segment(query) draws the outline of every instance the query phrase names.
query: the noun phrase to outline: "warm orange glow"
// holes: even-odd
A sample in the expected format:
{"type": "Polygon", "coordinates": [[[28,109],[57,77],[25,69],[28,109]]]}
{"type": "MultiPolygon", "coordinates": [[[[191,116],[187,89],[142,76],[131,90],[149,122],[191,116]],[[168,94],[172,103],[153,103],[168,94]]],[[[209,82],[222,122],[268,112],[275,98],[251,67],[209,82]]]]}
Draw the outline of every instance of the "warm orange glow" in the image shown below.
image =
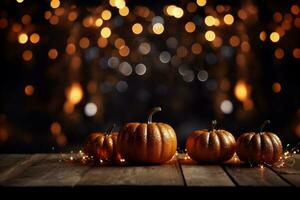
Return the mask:
{"type": "Polygon", "coordinates": [[[61,7],[56,9],[55,10],[55,15],[59,16],[63,16],[65,11],[65,9],[61,7]]]}
{"type": "Polygon", "coordinates": [[[177,48],[176,52],[178,57],[182,58],[187,56],[188,52],[187,48],[183,46],[181,46],[177,48]]]}
{"type": "Polygon", "coordinates": [[[225,18],[223,19],[225,24],[229,25],[233,24],[234,20],[234,18],[231,14],[227,14],[223,17],[225,18]]]}
{"type": "Polygon", "coordinates": [[[40,38],[39,34],[35,33],[33,33],[32,35],[31,33],[30,40],[33,44],[34,44],[38,43],[40,39],[40,38]]]}
{"type": "Polygon", "coordinates": [[[129,13],[129,8],[125,6],[124,8],[123,6],[123,8],[119,10],[119,14],[122,16],[127,16],[129,13]]]}
{"type": "Polygon", "coordinates": [[[186,6],[188,12],[193,13],[197,11],[197,4],[193,3],[195,2],[191,2],[187,4],[187,8],[186,6]]]}
{"type": "Polygon", "coordinates": [[[19,43],[24,44],[28,41],[28,37],[26,33],[21,33],[18,37],[18,39],[19,43]]]}
{"type": "Polygon", "coordinates": [[[83,49],[85,49],[89,47],[90,43],[89,39],[86,37],[82,37],[84,38],[81,38],[79,42],[79,46],[83,49]]]}
{"type": "Polygon", "coordinates": [[[245,41],[241,43],[241,48],[243,52],[249,52],[251,47],[250,48],[250,44],[246,41],[245,41]]]}
{"type": "Polygon", "coordinates": [[[16,23],[15,22],[12,26],[12,31],[16,33],[21,31],[22,27],[20,24],[16,23]]]}
{"type": "Polygon", "coordinates": [[[53,48],[49,50],[48,53],[48,57],[51,59],[56,59],[58,56],[58,51],[55,49],[53,48]]]}
{"type": "Polygon", "coordinates": [[[295,15],[298,15],[300,12],[299,6],[297,5],[292,5],[291,8],[291,13],[295,15]]]}
{"type": "Polygon", "coordinates": [[[109,38],[111,34],[111,32],[110,28],[106,27],[104,27],[101,31],[101,36],[104,38],[109,38]]]}
{"type": "Polygon", "coordinates": [[[284,56],[284,50],[281,48],[276,48],[275,52],[274,53],[275,57],[278,59],[282,59],[284,56]]]}
{"type": "Polygon", "coordinates": [[[132,32],[135,34],[140,34],[143,30],[143,26],[139,23],[135,23],[132,27],[132,32]]]}
{"type": "Polygon", "coordinates": [[[84,18],[82,24],[83,22],[83,26],[89,28],[87,27],[92,27],[94,23],[94,21],[93,17],[89,16],[84,18]]]}
{"type": "Polygon", "coordinates": [[[67,139],[65,135],[63,134],[59,134],[58,136],[57,134],[56,141],[59,146],[65,146],[67,143],[67,139]]]}
{"type": "Polygon", "coordinates": [[[215,21],[216,21],[214,17],[209,15],[210,16],[206,16],[204,21],[207,26],[211,26],[215,25],[215,21]]]}
{"type": "Polygon", "coordinates": [[[164,28],[163,24],[159,23],[155,23],[153,26],[153,32],[158,35],[163,33],[164,29],[164,28]]]}
{"type": "Polygon", "coordinates": [[[267,37],[267,35],[265,31],[261,31],[263,32],[260,32],[259,37],[261,41],[265,41],[267,37]]]}
{"type": "Polygon", "coordinates": [[[103,48],[107,46],[108,42],[108,40],[106,38],[100,37],[99,38],[97,41],[98,46],[101,48],[103,48]]]}
{"type": "Polygon", "coordinates": [[[293,56],[298,59],[300,58],[300,48],[295,48],[293,51],[293,56]]]}
{"type": "Polygon", "coordinates": [[[213,41],[214,40],[216,36],[214,32],[210,30],[206,32],[205,35],[205,39],[208,41],[213,41]]]}
{"type": "Polygon", "coordinates": [[[59,23],[59,17],[55,15],[54,15],[50,18],[50,22],[49,20],[50,24],[55,25],[59,23]]]}
{"type": "Polygon", "coordinates": [[[29,96],[33,95],[34,91],[34,87],[31,85],[27,85],[24,90],[25,94],[28,96],[29,96]]]}
{"type": "Polygon", "coordinates": [[[49,20],[51,18],[52,14],[50,11],[45,11],[44,15],[45,19],[49,20]]]}
{"type": "Polygon", "coordinates": [[[69,22],[70,21],[75,21],[76,20],[78,16],[77,12],[73,11],[71,11],[68,15],[69,22]]]}
{"type": "Polygon", "coordinates": [[[110,11],[108,10],[104,10],[101,14],[102,19],[105,20],[109,20],[110,19],[112,15],[110,11]]]}
{"type": "Polygon", "coordinates": [[[234,93],[237,99],[241,101],[245,101],[248,98],[249,92],[246,84],[245,81],[241,80],[239,80],[236,85],[234,89],[234,93]]]}
{"type": "Polygon", "coordinates": [[[273,83],[272,88],[273,92],[275,93],[279,93],[281,90],[281,84],[277,82],[275,83],[273,83]]]}
{"type": "Polygon", "coordinates": [[[283,18],[281,13],[277,12],[276,11],[273,15],[273,17],[274,21],[278,23],[281,22],[282,18],[283,18]]]}
{"type": "Polygon", "coordinates": [[[59,135],[61,132],[61,125],[57,122],[53,122],[50,127],[51,133],[54,135],[59,135]]]}
{"type": "Polygon", "coordinates": [[[251,99],[247,98],[244,102],[243,100],[243,105],[244,109],[249,111],[253,109],[254,105],[253,101],[251,99]]]}
{"type": "Polygon", "coordinates": [[[31,50],[25,50],[22,55],[22,56],[24,60],[24,61],[28,61],[32,60],[33,56],[33,54],[31,50]]]}
{"type": "Polygon", "coordinates": [[[72,55],[76,52],[76,48],[75,44],[71,43],[69,43],[66,47],[66,52],[68,55],[72,55]]]}
{"type": "Polygon", "coordinates": [[[270,35],[270,40],[275,43],[279,41],[280,40],[280,36],[279,33],[275,32],[272,32],[270,35]]]}
{"type": "Polygon", "coordinates": [[[223,41],[221,37],[217,37],[212,41],[212,45],[217,48],[218,48],[222,45],[223,41]]]}
{"type": "Polygon", "coordinates": [[[0,19],[0,29],[5,29],[7,27],[8,23],[8,22],[5,18],[1,18],[3,19],[0,19]]]}
{"type": "Polygon", "coordinates": [[[73,105],[77,104],[82,100],[83,96],[83,91],[81,85],[79,83],[75,82],[76,83],[72,83],[72,85],[68,88],[66,90],[66,94],[68,102],[72,103],[73,105]]]}
{"type": "Polygon", "coordinates": [[[244,9],[240,9],[238,12],[238,15],[240,19],[245,20],[246,20],[248,16],[246,11],[244,9]]]}
{"type": "Polygon", "coordinates": [[[58,8],[60,5],[60,1],[58,0],[51,0],[50,5],[53,9],[58,8]]]}
{"type": "Polygon", "coordinates": [[[100,18],[98,18],[97,20],[96,18],[95,25],[95,26],[99,27],[102,26],[103,22],[104,21],[100,18]]]}
{"type": "Polygon", "coordinates": [[[78,69],[81,65],[82,61],[80,56],[72,56],[71,63],[70,64],[71,68],[76,69],[78,69]]]}
{"type": "Polygon", "coordinates": [[[24,25],[26,25],[30,23],[31,21],[31,16],[27,14],[23,16],[21,20],[24,25]]]}
{"type": "Polygon", "coordinates": [[[192,22],[187,22],[185,26],[185,30],[189,33],[191,33],[195,31],[196,27],[194,23],[192,22]]]}
{"type": "Polygon", "coordinates": [[[125,41],[121,38],[117,38],[114,43],[115,47],[119,49],[123,46],[125,45],[125,41]]]}
{"type": "Polygon", "coordinates": [[[231,46],[236,47],[240,44],[240,38],[237,36],[234,36],[230,37],[230,38],[229,42],[231,46]]]}
{"type": "Polygon", "coordinates": [[[129,47],[127,46],[122,46],[119,50],[119,54],[123,57],[125,57],[129,55],[130,51],[129,47]]]}
{"type": "Polygon", "coordinates": [[[207,2],[206,0],[197,0],[196,3],[201,7],[205,6],[207,2]]]}
{"type": "Polygon", "coordinates": [[[300,28],[300,17],[299,17],[294,20],[294,24],[296,28],[300,28]]]}
{"type": "Polygon", "coordinates": [[[197,43],[194,43],[191,48],[192,52],[197,55],[201,53],[202,52],[202,48],[201,44],[197,43]]]}
{"type": "Polygon", "coordinates": [[[8,139],[9,135],[7,129],[3,127],[0,127],[0,142],[4,142],[8,139]]]}

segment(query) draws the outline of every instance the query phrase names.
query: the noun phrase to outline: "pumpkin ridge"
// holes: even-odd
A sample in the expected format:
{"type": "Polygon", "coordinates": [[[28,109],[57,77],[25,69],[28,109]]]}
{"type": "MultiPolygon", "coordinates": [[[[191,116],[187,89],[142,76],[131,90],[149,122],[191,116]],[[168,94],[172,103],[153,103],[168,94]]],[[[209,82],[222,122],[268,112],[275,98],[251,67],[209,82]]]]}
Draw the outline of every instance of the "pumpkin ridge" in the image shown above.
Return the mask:
{"type": "Polygon", "coordinates": [[[276,152],[275,154],[276,149],[276,145],[275,145],[273,140],[271,136],[270,138],[270,135],[267,133],[264,134],[267,139],[268,137],[271,142],[272,151],[271,162],[272,164],[275,158],[275,156],[276,152]]]}
{"type": "MultiPolygon", "coordinates": [[[[162,128],[164,126],[159,123],[157,125],[157,126],[159,130],[160,134],[160,140],[161,146],[161,150],[159,158],[159,160],[162,160],[162,158],[164,154],[164,146],[165,140],[162,138],[164,138],[163,135],[164,134],[162,128]]],[[[169,133],[168,130],[167,132],[169,133]]]]}

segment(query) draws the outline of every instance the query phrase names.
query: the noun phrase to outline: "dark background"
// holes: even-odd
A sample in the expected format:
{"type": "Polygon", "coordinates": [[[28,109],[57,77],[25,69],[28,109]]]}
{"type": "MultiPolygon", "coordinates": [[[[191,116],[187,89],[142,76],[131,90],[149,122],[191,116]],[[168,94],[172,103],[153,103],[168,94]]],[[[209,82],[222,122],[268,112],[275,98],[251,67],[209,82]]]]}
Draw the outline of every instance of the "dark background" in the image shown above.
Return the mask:
{"type": "Polygon", "coordinates": [[[1,43],[0,52],[0,152],[57,152],[78,149],[88,134],[94,131],[105,131],[114,121],[120,129],[123,123],[134,121],[146,122],[148,109],[155,106],[161,106],[163,111],[154,115],[154,121],[165,122],[173,126],[177,133],[180,148],[184,148],[185,139],[192,130],[209,127],[212,119],[218,119],[218,127],[228,130],[237,136],[246,131],[257,131],[261,123],[268,118],[272,122],[265,129],[277,133],[285,145],[295,145],[299,142],[300,132],[299,52],[300,45],[299,28],[300,12],[291,11],[292,6],[300,7],[300,1],[210,1],[202,8],[192,1],[125,1],[131,13],[121,18],[117,8],[109,5],[108,1],[61,1],[59,8],[64,8],[63,14],[58,16],[59,22],[53,26],[45,16],[45,12],[49,11],[55,16],[55,9],[51,8],[50,1],[25,1],[21,3],[5,0],[0,3],[0,19],[2,24],[0,30],[1,43]],[[84,97],[74,107],[73,112],[65,112],[64,105],[68,99],[66,93],[74,83],[80,83],[84,97]],[[103,9],[109,9],[113,16],[100,27],[85,27],[82,22],[88,17],[95,19],[100,17],[103,9]],[[164,19],[164,32],[157,36],[147,29],[151,24],[151,17],[160,16],[164,19]],[[127,76],[120,71],[120,67],[111,68],[108,63],[111,56],[119,58],[120,63],[128,62],[133,71],[127,76]],[[178,19],[164,14],[165,6],[173,4],[184,9],[184,15],[178,19]],[[97,45],[97,41],[100,36],[100,30],[105,26],[110,27],[112,33],[108,40],[108,45],[102,48],[97,45]],[[130,50],[130,54],[125,57],[120,56],[114,44],[115,39],[122,37],[130,50]],[[18,36],[23,32],[29,36],[33,33],[39,33],[40,39],[36,45],[28,41],[24,44],[18,43],[18,36]],[[242,100],[235,95],[235,89],[239,81],[245,82],[248,94],[247,98],[242,100]],[[204,38],[206,30],[213,30],[223,44],[215,46],[204,38]],[[212,15],[220,19],[221,25],[210,27],[205,24],[204,20],[207,15],[212,15]],[[269,34],[283,27],[284,33],[276,44],[269,39],[269,34]],[[88,117],[85,112],[86,105],[91,102],[97,106],[97,114],[88,117]],[[147,42],[151,47],[150,53],[146,55],[141,54],[138,49],[142,42],[147,42]],[[143,24],[143,32],[138,35],[132,34],[131,27],[136,22],[143,24]],[[134,11],[142,7],[151,11],[148,18],[139,17],[134,11]],[[71,38],[76,47],[76,52],[70,56],[65,49],[71,38]],[[168,51],[172,59],[167,63],[162,63],[159,58],[162,51],[168,51]],[[135,71],[135,65],[143,63],[148,71],[143,75],[138,75],[135,71]],[[234,18],[234,22],[231,26],[223,23],[224,14],[231,14],[234,18]],[[196,26],[196,30],[189,34],[185,29],[185,23],[192,21],[196,26]],[[226,113],[220,107],[225,100],[231,102],[233,107],[226,113]],[[200,54],[192,53],[191,46],[195,43],[201,44],[202,50],[200,54]],[[87,37],[90,41],[88,48],[81,48],[79,44],[82,37],[87,37]],[[34,56],[29,61],[25,61],[22,56],[25,50],[30,50],[34,56]],[[166,43],[171,36],[178,41],[177,47],[171,48],[166,43]],[[203,70],[208,73],[208,79],[204,81],[198,80],[198,73],[203,70]],[[229,41],[232,36],[239,36],[239,45],[233,47],[229,41]],[[53,47],[57,50],[58,56],[54,59],[49,58],[48,53],[53,47]],[[27,96],[24,90],[29,84],[35,88],[33,94],[27,96]],[[72,11],[76,12],[78,16],[75,21],[68,20],[68,14],[72,11]],[[81,60],[79,67],[72,67],[72,60],[75,56],[81,60]],[[187,12],[187,5],[193,2],[197,9],[193,12],[187,12]],[[178,51],[179,46],[187,49],[187,55],[182,57],[178,51]],[[276,22],[273,15],[277,12],[282,15],[282,20],[276,22]],[[31,18],[29,23],[23,23],[21,18],[28,14],[31,18]],[[262,31],[267,32],[266,40],[262,41],[259,36],[262,31]],[[276,57],[275,53],[280,48],[284,53],[283,57],[276,57]],[[218,5],[227,8],[222,12],[216,12],[218,5]],[[22,28],[18,32],[13,31],[14,23],[22,28]],[[242,9],[248,17],[242,19],[239,14],[242,9]],[[280,85],[281,91],[274,90],[274,84],[280,85]],[[243,49],[242,42],[247,43],[250,49],[243,49]],[[60,127],[57,132],[50,129],[55,125],[60,127]],[[90,85],[94,85],[96,89],[90,92],[90,85]]]}

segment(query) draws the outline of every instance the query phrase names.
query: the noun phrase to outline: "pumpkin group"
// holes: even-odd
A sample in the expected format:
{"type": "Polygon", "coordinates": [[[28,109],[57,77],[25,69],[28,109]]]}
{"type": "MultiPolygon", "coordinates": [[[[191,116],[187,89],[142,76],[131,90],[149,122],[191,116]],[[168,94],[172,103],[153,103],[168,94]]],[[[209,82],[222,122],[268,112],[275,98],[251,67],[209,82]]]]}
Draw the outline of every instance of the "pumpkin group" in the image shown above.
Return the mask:
{"type": "Polygon", "coordinates": [[[279,160],[282,155],[282,144],[279,138],[276,134],[269,132],[263,132],[263,129],[266,124],[271,122],[268,120],[263,123],[259,132],[253,132],[245,133],[240,136],[237,141],[237,154],[240,160],[253,164],[273,164],[279,160]]]}
{"type": "Polygon", "coordinates": [[[176,134],[174,130],[170,125],[163,123],[158,123],[152,122],[152,115],[157,112],[161,111],[161,107],[154,107],[150,112],[148,118],[148,123],[128,123],[123,126],[120,132],[118,139],[118,149],[122,156],[126,161],[130,161],[135,163],[139,163],[160,164],[168,161],[175,155],[177,147],[177,141],[176,134]]]}
{"type": "Polygon", "coordinates": [[[89,135],[84,145],[83,149],[85,154],[89,155],[87,156],[92,156],[96,159],[100,159],[105,161],[109,161],[118,162],[121,158],[121,157],[117,150],[117,141],[118,133],[116,132],[112,132],[114,127],[114,124],[107,133],[101,132],[93,133],[89,135]]]}
{"type": "Polygon", "coordinates": [[[234,155],[236,146],[236,142],[234,136],[230,132],[220,129],[215,129],[216,124],[216,120],[212,120],[212,129],[210,130],[205,129],[201,130],[196,130],[191,133],[187,138],[186,147],[188,155],[194,160],[198,162],[207,163],[221,163],[230,159],[234,155]]]}

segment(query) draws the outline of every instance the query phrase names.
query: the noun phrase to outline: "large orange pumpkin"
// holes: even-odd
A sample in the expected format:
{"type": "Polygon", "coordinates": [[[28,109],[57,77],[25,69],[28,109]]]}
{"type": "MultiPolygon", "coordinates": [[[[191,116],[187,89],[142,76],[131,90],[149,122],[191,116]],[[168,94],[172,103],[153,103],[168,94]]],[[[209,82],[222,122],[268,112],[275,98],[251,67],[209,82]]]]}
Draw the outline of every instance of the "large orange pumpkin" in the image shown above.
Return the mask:
{"type": "Polygon", "coordinates": [[[118,139],[118,149],[122,156],[125,160],[137,163],[145,163],[160,164],[168,161],[175,155],[177,146],[177,141],[176,134],[174,130],[170,125],[163,123],[158,123],[152,122],[152,115],[157,112],[161,111],[161,107],[154,107],[149,113],[148,119],[148,123],[128,123],[124,125],[120,132],[118,139]]]}
{"type": "Polygon", "coordinates": [[[210,131],[206,129],[193,131],[187,138],[186,147],[188,155],[194,160],[199,162],[208,163],[221,163],[230,159],[234,155],[235,151],[236,144],[234,136],[230,132],[220,129],[215,129],[216,124],[216,120],[212,120],[212,127],[210,131]]]}
{"type": "Polygon", "coordinates": [[[117,150],[117,140],[118,134],[117,132],[113,132],[113,129],[115,125],[113,125],[108,132],[104,133],[105,132],[99,132],[90,134],[87,139],[85,143],[83,148],[84,152],[85,153],[89,156],[93,156],[94,158],[103,160],[108,161],[113,161],[117,162],[120,161],[121,157],[117,150]]]}
{"type": "Polygon", "coordinates": [[[268,120],[263,123],[258,133],[254,132],[245,133],[240,136],[237,141],[237,154],[240,160],[253,164],[272,164],[278,161],[282,155],[282,145],[281,141],[277,135],[273,133],[269,132],[263,132],[264,126],[271,122],[268,120]]]}

